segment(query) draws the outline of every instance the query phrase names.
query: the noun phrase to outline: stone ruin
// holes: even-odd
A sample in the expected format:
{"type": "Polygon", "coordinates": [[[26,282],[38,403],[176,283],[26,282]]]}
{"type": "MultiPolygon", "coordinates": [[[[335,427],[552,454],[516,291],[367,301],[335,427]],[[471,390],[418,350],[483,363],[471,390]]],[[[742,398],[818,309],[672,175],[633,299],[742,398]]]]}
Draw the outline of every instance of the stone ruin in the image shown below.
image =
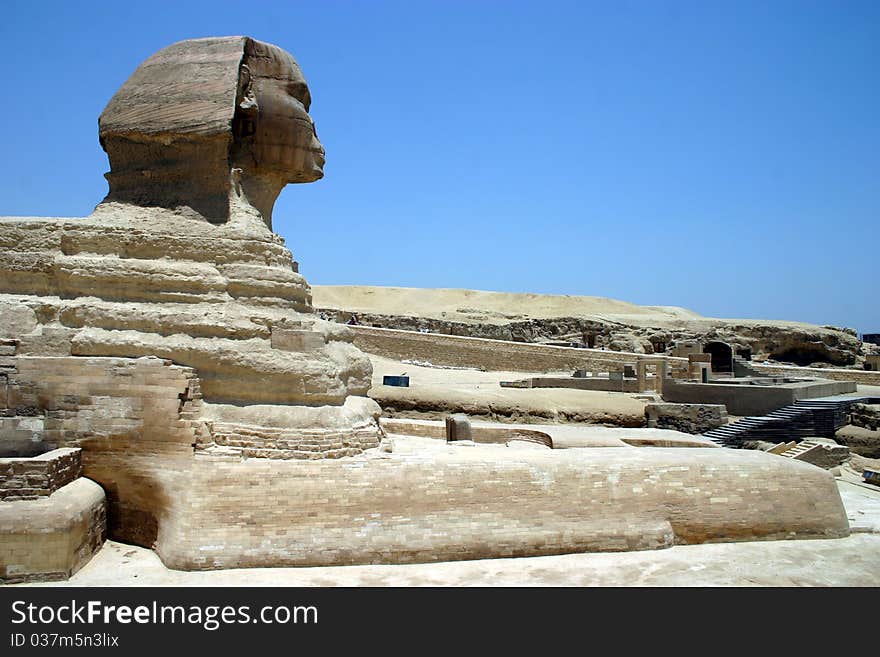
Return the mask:
{"type": "MultiPolygon", "coordinates": [[[[309,90],[295,59],[277,47],[245,36],[188,40],[167,47],[146,60],[111,99],[99,120],[99,136],[110,162],[108,195],[87,218],[0,218],[0,447],[31,439],[43,450],[80,450],[82,476],[38,499],[14,493],[0,501],[0,579],[41,571],[68,576],[100,542],[104,525],[83,526],[83,518],[103,519],[104,494],[109,537],[153,548],[168,567],[184,569],[430,561],[661,547],[678,543],[765,538],[845,536],[850,529],[832,476],[814,467],[770,455],[704,448],[625,448],[508,450],[485,445],[411,453],[381,449],[380,407],[366,396],[372,374],[369,359],[351,344],[350,328],[321,320],[312,309],[310,289],[281,238],[271,231],[273,203],[285,184],[315,181],[323,176],[324,153],[309,117],[309,90]],[[75,527],[81,547],[62,567],[23,561],[21,554],[75,527]],[[54,499],[79,481],[94,486],[66,504],[80,520],[46,529],[54,499]]],[[[8,486],[26,490],[32,479],[14,479],[25,466],[9,465],[8,486]]]]}

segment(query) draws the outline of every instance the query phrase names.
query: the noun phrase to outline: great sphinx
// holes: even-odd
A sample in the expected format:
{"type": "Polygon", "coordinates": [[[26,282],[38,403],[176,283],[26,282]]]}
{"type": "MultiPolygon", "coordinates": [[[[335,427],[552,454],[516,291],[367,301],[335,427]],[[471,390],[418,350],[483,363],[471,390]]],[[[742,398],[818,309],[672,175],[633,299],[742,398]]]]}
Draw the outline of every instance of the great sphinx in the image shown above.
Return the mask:
{"type": "Polygon", "coordinates": [[[605,448],[533,451],[482,445],[395,451],[380,450],[379,405],[366,397],[372,372],[368,358],[352,345],[348,327],[320,320],[313,312],[309,287],[281,238],[272,232],[272,206],[285,184],[313,182],[323,177],[324,154],[309,114],[310,92],[296,61],[282,49],[244,36],[182,41],[146,59],[110,100],[99,121],[99,136],[110,162],[109,193],[88,218],[0,218],[0,382],[5,386],[1,409],[6,417],[40,417],[45,447],[81,446],[86,474],[107,491],[111,537],[154,548],[168,567],[189,568],[407,562],[659,547],[688,542],[847,535],[849,526],[832,477],[815,467],[764,454],[693,448],[605,448]]]}

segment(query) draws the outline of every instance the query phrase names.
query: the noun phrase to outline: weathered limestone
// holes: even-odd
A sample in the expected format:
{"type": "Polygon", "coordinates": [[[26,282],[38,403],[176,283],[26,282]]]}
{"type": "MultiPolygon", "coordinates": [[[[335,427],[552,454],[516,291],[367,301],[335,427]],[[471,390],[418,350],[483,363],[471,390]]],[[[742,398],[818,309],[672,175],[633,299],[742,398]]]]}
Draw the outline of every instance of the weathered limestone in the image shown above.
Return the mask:
{"type": "Polygon", "coordinates": [[[288,183],[311,182],[323,177],[324,152],[308,113],[311,97],[305,80],[294,58],[276,46],[243,36],[182,41],[163,49],[144,61],[113,97],[99,118],[100,140],[109,157],[112,170],[106,175],[111,188],[107,200],[143,206],[184,207],[213,222],[228,222],[237,196],[246,198],[270,229],[272,207],[282,188],[288,183]]]}
{"type": "Polygon", "coordinates": [[[850,531],[833,476],[811,465],[750,450],[672,448],[512,449],[504,445],[473,445],[465,449],[430,439],[412,439],[416,446],[396,438],[394,453],[374,457],[369,452],[345,461],[197,461],[188,484],[198,490],[212,490],[216,497],[196,496],[190,504],[182,494],[170,497],[168,510],[175,518],[174,533],[160,533],[155,549],[168,566],[182,569],[263,566],[422,562],[658,548],[679,544],[718,541],[847,536],[850,531]],[[271,531],[254,533],[254,518],[271,531]],[[248,481],[260,481],[259,486],[246,488],[248,481]],[[235,550],[218,548],[222,545],[237,545],[235,550]]]}
{"type": "MultiPolygon", "coordinates": [[[[558,450],[538,432],[524,430],[514,442],[532,442],[527,450],[476,444],[461,450],[467,422],[454,423],[454,442],[385,440],[378,421],[379,405],[363,396],[370,385],[371,363],[352,343],[351,329],[319,320],[312,311],[311,291],[282,240],[270,230],[273,204],[283,185],[320,179],[324,157],[308,112],[310,96],[300,70],[288,53],[245,36],[182,41],[157,53],[141,65],[108,104],[99,121],[100,140],[110,159],[109,194],[88,219],[1,219],[0,227],[0,441],[48,450],[82,448],[82,471],[106,491],[108,529],[113,538],[152,547],[171,568],[198,568],[426,561],[662,547],[677,543],[783,537],[844,536],[850,531],[834,480],[820,469],[771,455],[701,448],[645,449],[630,447],[558,450]]],[[[102,531],[103,492],[81,477],[37,499],[0,503],[0,544],[11,555],[7,567],[67,576],[86,559],[102,531]],[[34,546],[50,557],[28,564],[34,546]],[[57,500],[64,501],[65,516],[53,514],[57,500]]],[[[65,478],[47,475],[28,488],[48,491],[65,478]]],[[[662,386],[668,362],[659,359],[656,385],[662,386]]]]}
{"type": "Polygon", "coordinates": [[[712,369],[711,368],[711,354],[697,353],[692,353],[687,355],[688,361],[688,370],[689,378],[701,381],[705,379],[711,378],[712,369]]]}
{"type": "Polygon", "coordinates": [[[651,357],[649,358],[639,358],[636,362],[636,372],[638,391],[645,392],[651,390],[647,377],[647,368],[652,365],[655,370],[655,375],[653,383],[653,390],[662,395],[664,382],[668,375],[668,360],[663,357],[651,357]]]}
{"type": "Polygon", "coordinates": [[[727,420],[727,412],[724,405],[700,404],[648,403],[646,407],[647,426],[659,428],[672,429],[692,434],[700,434],[723,425],[727,420]]]}
{"type": "Polygon", "coordinates": [[[345,327],[320,320],[313,314],[310,289],[281,238],[271,231],[272,205],[285,184],[319,180],[325,157],[308,112],[310,97],[303,75],[291,56],[278,48],[243,36],[182,41],[158,52],[139,67],[108,103],[99,120],[99,138],[110,159],[109,193],[88,218],[0,218],[0,338],[3,348],[1,441],[37,450],[83,445],[85,471],[107,488],[111,503],[111,532],[115,537],[151,546],[163,521],[162,502],[169,484],[154,480],[154,471],[166,464],[134,459],[135,444],[165,458],[193,459],[198,453],[220,453],[237,458],[307,459],[348,457],[379,444],[378,405],[363,397],[370,385],[371,367],[345,327]]]}
{"type": "Polygon", "coordinates": [[[282,239],[271,232],[271,209],[283,185],[320,179],[324,156],[308,112],[310,100],[307,85],[295,61],[281,49],[243,36],[185,41],[161,50],[142,64],[109,102],[99,120],[100,140],[110,159],[109,194],[88,219],[0,219],[0,336],[18,339],[18,355],[161,357],[198,369],[205,398],[213,402],[341,406],[349,395],[363,395],[369,387],[370,363],[352,344],[348,329],[319,320],[312,312],[309,284],[293,268],[293,260],[282,239]]]}
{"type": "Polygon", "coordinates": [[[839,466],[850,458],[849,448],[824,439],[807,439],[779,455],[805,462],[825,469],[829,469],[839,466]]]}

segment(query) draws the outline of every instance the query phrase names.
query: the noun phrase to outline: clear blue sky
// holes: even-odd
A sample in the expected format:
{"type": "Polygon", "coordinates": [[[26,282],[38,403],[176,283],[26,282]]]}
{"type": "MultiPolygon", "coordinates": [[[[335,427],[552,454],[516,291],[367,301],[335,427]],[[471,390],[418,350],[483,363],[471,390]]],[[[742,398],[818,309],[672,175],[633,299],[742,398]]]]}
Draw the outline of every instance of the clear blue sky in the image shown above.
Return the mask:
{"type": "Polygon", "coordinates": [[[880,331],[880,1],[746,1],[464,2],[7,2],[0,29],[5,47],[4,156],[0,161],[0,215],[87,215],[106,193],[107,160],[97,141],[97,117],[110,97],[143,59],[177,39],[243,33],[280,45],[297,57],[312,88],[314,118],[328,159],[322,182],[287,187],[276,206],[275,224],[312,284],[356,284],[462,288],[608,296],[642,304],[681,305],[710,316],[790,319],[880,331]]]}

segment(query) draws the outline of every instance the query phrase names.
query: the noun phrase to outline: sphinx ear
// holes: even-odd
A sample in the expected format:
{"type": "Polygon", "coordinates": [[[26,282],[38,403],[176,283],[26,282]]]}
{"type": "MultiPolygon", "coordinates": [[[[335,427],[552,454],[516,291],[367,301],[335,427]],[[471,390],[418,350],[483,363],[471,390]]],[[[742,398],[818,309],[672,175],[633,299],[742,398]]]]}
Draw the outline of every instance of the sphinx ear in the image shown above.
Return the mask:
{"type": "Polygon", "coordinates": [[[249,114],[258,111],[259,107],[253,89],[253,83],[251,71],[247,65],[243,64],[240,68],[237,94],[238,100],[238,108],[242,111],[249,114]]]}

